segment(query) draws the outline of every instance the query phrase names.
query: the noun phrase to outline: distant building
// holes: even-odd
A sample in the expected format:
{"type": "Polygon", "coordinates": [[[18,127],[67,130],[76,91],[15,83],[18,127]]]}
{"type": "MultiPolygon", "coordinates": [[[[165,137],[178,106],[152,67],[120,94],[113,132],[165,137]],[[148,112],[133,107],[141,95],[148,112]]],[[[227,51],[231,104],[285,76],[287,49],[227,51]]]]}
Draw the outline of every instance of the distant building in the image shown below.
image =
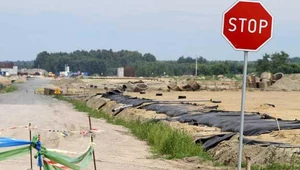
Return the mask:
{"type": "Polygon", "coordinates": [[[64,72],[65,76],[68,76],[70,73],[70,68],[66,63],[65,66],[65,74],[64,72]]]}
{"type": "Polygon", "coordinates": [[[131,66],[127,66],[125,67],[121,67],[117,69],[117,75],[119,78],[126,77],[136,77],[136,75],[135,68],[131,66]]]}
{"type": "Polygon", "coordinates": [[[125,68],[122,67],[118,68],[117,75],[119,78],[125,77],[124,76],[124,69],[125,68]]]}
{"type": "Polygon", "coordinates": [[[135,68],[131,66],[127,66],[129,67],[125,67],[124,70],[124,77],[136,77],[136,75],[135,68]]]}
{"type": "Polygon", "coordinates": [[[18,66],[13,66],[15,65],[11,62],[0,62],[0,74],[4,76],[13,75],[17,75],[18,73],[18,66]]]}

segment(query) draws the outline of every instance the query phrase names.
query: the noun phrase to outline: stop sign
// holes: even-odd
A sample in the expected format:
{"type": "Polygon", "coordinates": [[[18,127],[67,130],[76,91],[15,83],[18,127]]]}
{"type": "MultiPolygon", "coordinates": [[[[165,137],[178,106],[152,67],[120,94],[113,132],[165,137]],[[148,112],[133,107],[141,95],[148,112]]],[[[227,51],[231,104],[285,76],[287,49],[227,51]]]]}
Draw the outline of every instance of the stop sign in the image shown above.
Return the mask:
{"type": "Polygon", "coordinates": [[[222,34],[235,50],[252,51],[256,51],[260,49],[265,43],[272,38],[273,26],[273,17],[269,11],[265,8],[261,2],[257,1],[251,1],[239,0],[226,11],[224,12],[223,17],[222,30],[222,34]]]}

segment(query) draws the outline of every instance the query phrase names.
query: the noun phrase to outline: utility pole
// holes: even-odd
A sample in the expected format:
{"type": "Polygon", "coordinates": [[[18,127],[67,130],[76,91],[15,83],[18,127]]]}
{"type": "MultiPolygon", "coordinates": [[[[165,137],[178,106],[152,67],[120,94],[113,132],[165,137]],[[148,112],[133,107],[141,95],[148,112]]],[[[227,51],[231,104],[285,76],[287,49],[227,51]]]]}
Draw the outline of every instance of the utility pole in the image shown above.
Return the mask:
{"type": "Polygon", "coordinates": [[[196,57],[196,61],[195,72],[195,76],[197,76],[197,55],[196,57]]]}

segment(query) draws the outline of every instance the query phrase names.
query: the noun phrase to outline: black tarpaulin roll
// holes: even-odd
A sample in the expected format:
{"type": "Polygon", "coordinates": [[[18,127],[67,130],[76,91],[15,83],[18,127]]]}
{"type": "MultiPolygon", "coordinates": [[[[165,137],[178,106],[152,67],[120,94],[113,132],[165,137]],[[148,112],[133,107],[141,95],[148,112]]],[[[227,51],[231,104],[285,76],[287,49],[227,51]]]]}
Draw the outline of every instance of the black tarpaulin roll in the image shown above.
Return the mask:
{"type": "Polygon", "coordinates": [[[232,136],[233,136],[237,133],[232,133],[228,134],[224,134],[216,135],[212,137],[207,138],[203,138],[196,140],[196,143],[201,143],[204,145],[202,145],[204,150],[208,150],[216,146],[221,142],[225,140],[230,140],[232,136]]]}

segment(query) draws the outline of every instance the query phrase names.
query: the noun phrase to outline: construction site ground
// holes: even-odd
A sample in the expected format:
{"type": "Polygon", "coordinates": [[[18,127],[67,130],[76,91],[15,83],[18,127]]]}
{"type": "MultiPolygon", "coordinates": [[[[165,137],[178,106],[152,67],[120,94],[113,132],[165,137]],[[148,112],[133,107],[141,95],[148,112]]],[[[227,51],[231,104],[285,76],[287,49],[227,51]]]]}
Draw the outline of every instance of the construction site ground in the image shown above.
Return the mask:
{"type": "MultiPolygon", "coordinates": [[[[33,134],[41,133],[41,144],[47,148],[60,149],[75,152],[82,152],[90,145],[90,137],[81,135],[79,132],[83,130],[88,130],[89,126],[87,114],[74,110],[72,104],[65,102],[56,100],[50,96],[38,95],[35,90],[45,87],[54,87],[51,83],[50,79],[46,78],[33,78],[22,84],[17,84],[18,90],[12,93],[4,94],[0,94],[0,129],[5,129],[1,132],[1,136],[9,137],[26,140],[29,140],[29,131],[23,127],[31,123],[34,128],[33,134]],[[75,132],[64,137],[56,130],[63,131],[71,131],[75,132]],[[17,128],[8,129],[15,126],[17,128]]],[[[188,169],[225,169],[223,168],[213,167],[212,164],[202,163],[199,160],[191,158],[186,160],[172,160],[154,159],[150,149],[144,141],[141,141],[132,136],[127,129],[120,126],[112,125],[107,123],[101,119],[92,119],[92,127],[103,131],[100,133],[96,133],[95,140],[95,149],[97,169],[116,170],[130,169],[131,170],[139,170],[143,169],[147,170],[188,169]]],[[[0,170],[17,170],[30,168],[29,153],[28,156],[19,157],[11,160],[1,161],[0,170]]],[[[33,164],[33,169],[39,169],[35,158],[33,164]]],[[[87,169],[94,169],[92,161],[87,169]]],[[[37,152],[33,150],[33,155],[37,152]]]]}
{"type": "MultiPolygon", "coordinates": [[[[241,89],[225,90],[210,90],[188,91],[167,91],[167,86],[170,79],[161,79],[157,81],[146,80],[142,79],[80,79],[88,85],[96,85],[98,89],[88,89],[91,91],[101,92],[105,92],[104,87],[109,87],[107,88],[112,89],[118,85],[122,85],[130,81],[135,82],[133,81],[141,80],[148,84],[149,88],[146,92],[146,94],[142,94],[135,92],[127,92],[123,93],[134,97],[145,98],[160,100],[178,100],[178,96],[186,96],[186,99],[179,99],[180,101],[191,100],[195,100],[208,99],[219,100],[223,102],[219,104],[218,103],[219,109],[229,111],[240,111],[241,107],[241,89]],[[163,96],[156,96],[156,93],[163,93],[163,96]]],[[[272,116],[276,116],[283,119],[290,120],[300,119],[300,105],[296,101],[300,100],[300,91],[266,91],[258,89],[248,89],[246,93],[246,108],[245,106],[247,112],[255,112],[266,113],[272,116]],[[266,104],[271,104],[275,105],[275,108],[268,105],[266,104]]],[[[225,82],[217,81],[210,82],[211,86],[218,84],[222,85],[225,82]]],[[[201,84],[209,84],[208,82],[204,81],[197,81],[201,84]]],[[[226,83],[230,86],[230,84],[234,85],[237,83],[226,83]]],[[[207,105],[212,104],[210,103],[206,103],[207,105]]]]}
{"type": "MultiPolygon", "coordinates": [[[[218,105],[218,110],[233,111],[240,111],[241,103],[241,90],[238,88],[240,83],[235,81],[229,82],[231,81],[198,81],[199,84],[203,86],[214,86],[216,89],[193,91],[168,91],[167,84],[174,80],[165,78],[152,80],[139,78],[140,79],[125,79],[112,78],[108,79],[82,79],[72,80],[75,83],[70,83],[71,80],[65,80],[56,81],[56,86],[64,89],[68,85],[68,90],[78,94],[84,94],[102,93],[115,88],[130,81],[135,82],[133,81],[141,80],[148,84],[148,89],[144,95],[136,92],[124,92],[125,95],[129,95],[135,97],[162,100],[178,100],[182,101],[189,100],[210,99],[222,101],[223,102],[217,104],[208,102],[204,103],[209,106],[218,105]],[[178,99],[178,96],[186,96],[186,99],[178,99]],[[162,93],[162,96],[156,96],[156,93],[162,93]],[[229,87],[222,88],[227,85],[229,87]]],[[[300,91],[294,91],[264,90],[258,89],[248,89],[246,95],[246,112],[256,112],[265,113],[272,116],[286,120],[291,120],[300,119],[300,106],[297,101],[300,99],[300,91]]],[[[258,163],[263,164],[269,161],[268,159],[282,160],[280,162],[286,162],[291,153],[299,151],[296,149],[274,149],[269,147],[263,148],[256,146],[245,146],[245,152],[247,156],[257,157],[255,162],[258,163]],[[276,158],[267,158],[275,152],[277,153],[276,158]]],[[[216,159],[224,163],[230,164],[234,164],[237,159],[236,158],[237,152],[238,145],[237,138],[234,138],[229,141],[222,142],[216,147],[209,151],[216,159]]],[[[257,136],[246,137],[248,138],[263,141],[283,142],[296,145],[300,145],[300,130],[281,130],[257,136]]],[[[210,136],[221,133],[219,128],[211,127],[194,126],[175,122],[170,123],[170,125],[176,128],[185,130],[194,136],[195,138],[200,137],[210,136]]],[[[119,116],[126,118],[143,117],[147,118],[160,117],[164,117],[164,114],[157,114],[152,111],[145,111],[129,108],[122,112],[119,116]]],[[[116,103],[110,102],[110,108],[109,105],[105,107],[108,111],[117,105],[116,103]]]]}

